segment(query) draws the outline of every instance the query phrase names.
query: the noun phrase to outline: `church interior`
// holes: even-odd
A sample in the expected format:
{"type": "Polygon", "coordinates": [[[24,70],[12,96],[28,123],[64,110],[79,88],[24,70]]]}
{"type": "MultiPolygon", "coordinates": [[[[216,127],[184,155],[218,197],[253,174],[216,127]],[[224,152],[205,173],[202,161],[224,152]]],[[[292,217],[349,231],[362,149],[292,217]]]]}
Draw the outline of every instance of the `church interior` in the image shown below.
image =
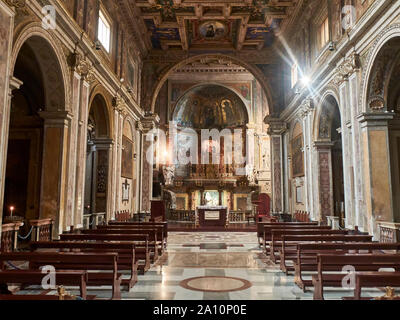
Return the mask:
{"type": "Polygon", "coordinates": [[[0,300],[396,300],[400,299],[400,83],[400,1],[379,0],[0,0],[0,270],[0,300]]]}

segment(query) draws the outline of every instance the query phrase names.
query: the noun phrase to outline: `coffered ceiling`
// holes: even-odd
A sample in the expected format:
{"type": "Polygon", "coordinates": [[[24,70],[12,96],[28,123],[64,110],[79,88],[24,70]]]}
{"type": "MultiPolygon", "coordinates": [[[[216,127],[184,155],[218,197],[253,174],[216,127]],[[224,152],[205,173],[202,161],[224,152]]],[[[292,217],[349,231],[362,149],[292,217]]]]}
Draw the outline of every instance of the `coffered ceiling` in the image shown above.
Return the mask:
{"type": "Polygon", "coordinates": [[[285,28],[299,0],[235,0],[231,1],[221,0],[131,0],[130,3],[136,14],[137,19],[141,19],[142,28],[146,28],[143,32],[144,40],[152,50],[216,50],[260,50],[270,47],[274,42],[276,35],[285,28]]]}

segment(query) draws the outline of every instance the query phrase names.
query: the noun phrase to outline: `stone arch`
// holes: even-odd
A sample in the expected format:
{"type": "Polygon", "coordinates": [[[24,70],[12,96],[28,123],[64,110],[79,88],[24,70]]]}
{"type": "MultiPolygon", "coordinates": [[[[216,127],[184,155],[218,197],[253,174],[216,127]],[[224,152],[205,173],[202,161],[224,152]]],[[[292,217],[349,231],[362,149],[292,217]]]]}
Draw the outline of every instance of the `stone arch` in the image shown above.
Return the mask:
{"type": "Polygon", "coordinates": [[[345,227],[345,215],[344,206],[345,202],[344,187],[344,182],[343,143],[341,131],[335,132],[335,125],[343,129],[343,116],[340,106],[338,97],[333,90],[327,90],[321,98],[314,119],[314,144],[318,166],[318,206],[319,218],[323,223],[327,217],[335,216],[336,221],[345,227]]]}
{"type": "Polygon", "coordinates": [[[107,130],[107,132],[103,134],[103,137],[113,138],[113,120],[112,122],[113,116],[111,110],[112,110],[110,100],[111,102],[111,96],[105,89],[102,85],[98,84],[91,90],[89,101],[89,110],[88,114],[90,115],[91,109],[96,98],[100,102],[101,108],[101,112],[105,115],[104,122],[104,126],[107,130]]]}
{"type": "Polygon", "coordinates": [[[40,23],[35,22],[27,25],[20,31],[14,42],[13,48],[11,53],[10,74],[14,74],[14,70],[21,48],[25,45],[31,46],[35,54],[35,57],[39,64],[43,74],[43,79],[46,89],[45,95],[46,97],[45,103],[46,111],[65,111],[70,109],[70,96],[69,71],[64,52],[61,50],[61,45],[55,37],[49,32],[43,29],[40,23]]]}
{"type": "MultiPolygon", "coordinates": [[[[252,113],[250,109],[250,103],[243,97],[241,93],[240,93],[234,88],[225,84],[216,82],[201,82],[203,83],[196,84],[191,87],[184,92],[177,100],[177,102],[189,92],[195,88],[204,85],[214,85],[224,87],[233,92],[238,96],[246,107],[247,114],[249,122],[253,122],[254,120],[252,116],[252,113]]],[[[176,107],[176,104],[171,111],[172,111],[170,117],[172,114],[176,107]]]]}
{"type": "Polygon", "coordinates": [[[237,98],[236,100],[241,102],[242,105],[240,109],[242,109],[245,119],[246,123],[250,122],[251,113],[248,106],[246,103],[245,99],[243,98],[228,86],[224,85],[221,85],[217,83],[213,83],[205,82],[207,83],[202,83],[194,85],[190,89],[185,91],[185,93],[181,95],[174,107],[171,111],[170,118],[169,120],[172,121],[176,110],[178,106],[181,106],[180,102],[188,95],[193,91],[196,91],[196,89],[202,90],[202,87],[219,87],[224,89],[222,90],[226,89],[226,94],[231,94],[231,98],[228,99],[237,98]]]}
{"type": "Polygon", "coordinates": [[[324,105],[326,104],[327,99],[331,99],[335,100],[339,110],[341,120],[343,121],[343,113],[340,104],[339,94],[337,93],[335,89],[331,88],[327,88],[324,92],[324,94],[320,96],[319,102],[316,108],[316,112],[314,113],[313,128],[313,141],[316,141],[320,139],[319,135],[321,119],[321,116],[324,109],[324,105]]]}
{"type": "MultiPolygon", "coordinates": [[[[373,82],[374,70],[377,66],[377,61],[379,64],[379,56],[382,52],[382,49],[392,40],[396,38],[400,38],[400,24],[398,23],[387,27],[379,33],[368,54],[365,65],[363,69],[359,105],[360,112],[368,112],[371,105],[378,110],[386,108],[385,101],[384,90],[376,95],[370,97],[371,83],[373,82]]],[[[378,88],[378,90],[384,89],[383,86],[382,88],[378,88]]]]}
{"type": "Polygon", "coordinates": [[[268,103],[269,113],[273,114],[274,110],[273,105],[272,90],[268,82],[268,81],[259,68],[254,65],[247,63],[240,59],[233,57],[229,55],[221,54],[200,54],[186,59],[180,62],[166,68],[166,70],[158,77],[157,82],[152,91],[150,110],[154,113],[158,95],[165,82],[166,82],[169,76],[177,69],[197,60],[204,58],[213,58],[229,60],[236,64],[241,66],[248,70],[258,81],[263,89],[266,95],[268,103]]]}

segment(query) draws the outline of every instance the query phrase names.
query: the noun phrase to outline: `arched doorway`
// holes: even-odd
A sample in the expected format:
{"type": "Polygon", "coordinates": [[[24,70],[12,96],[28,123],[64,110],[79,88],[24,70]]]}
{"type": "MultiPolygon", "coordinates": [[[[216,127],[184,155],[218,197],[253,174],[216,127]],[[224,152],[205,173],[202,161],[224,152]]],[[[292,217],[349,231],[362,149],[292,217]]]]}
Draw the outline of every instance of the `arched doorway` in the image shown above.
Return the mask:
{"type": "Polygon", "coordinates": [[[13,215],[20,217],[27,221],[32,219],[45,218],[51,218],[55,220],[54,232],[58,233],[62,229],[63,217],[63,209],[61,205],[63,192],[62,180],[65,174],[63,158],[66,147],[66,130],[68,126],[65,110],[65,94],[63,74],[56,54],[49,42],[41,36],[32,36],[25,41],[19,50],[13,70],[14,81],[21,83],[20,89],[13,91],[11,102],[5,182],[3,214],[6,222],[10,213],[10,207],[14,207],[13,215]]]}
{"type": "Polygon", "coordinates": [[[88,121],[88,130],[86,166],[85,192],[84,201],[84,214],[106,214],[108,207],[108,182],[109,172],[110,152],[112,144],[110,137],[110,132],[108,110],[106,102],[102,95],[96,94],[91,103],[88,121]]]}
{"type": "Polygon", "coordinates": [[[331,216],[338,218],[341,226],[345,227],[345,204],[344,187],[343,164],[342,138],[341,123],[341,118],[339,106],[335,97],[329,94],[323,101],[320,112],[319,113],[317,139],[315,142],[318,156],[319,170],[318,174],[319,178],[319,193],[320,215],[321,221],[326,222],[326,217],[331,216]]]}
{"type": "Polygon", "coordinates": [[[377,234],[376,221],[400,222],[400,200],[398,195],[400,191],[400,109],[399,105],[400,89],[398,80],[400,72],[400,38],[396,29],[390,29],[384,36],[377,39],[374,49],[371,53],[366,72],[364,91],[364,113],[360,121],[362,125],[361,134],[364,141],[364,172],[363,176],[366,206],[366,213],[364,217],[364,225],[368,227],[369,232],[377,234]]]}

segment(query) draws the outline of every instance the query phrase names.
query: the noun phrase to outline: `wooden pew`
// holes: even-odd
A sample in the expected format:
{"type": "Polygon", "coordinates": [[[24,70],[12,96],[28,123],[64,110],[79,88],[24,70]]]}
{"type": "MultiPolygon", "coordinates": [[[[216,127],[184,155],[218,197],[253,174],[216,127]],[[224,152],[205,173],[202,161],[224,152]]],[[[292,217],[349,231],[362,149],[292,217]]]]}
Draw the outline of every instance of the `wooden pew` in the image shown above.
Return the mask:
{"type": "MultiPolygon", "coordinates": [[[[393,287],[400,287],[400,272],[360,272],[355,274],[355,283],[354,296],[350,297],[343,298],[343,300],[371,300],[375,298],[369,297],[362,297],[362,288],[367,288],[388,287],[386,286],[393,287]]],[[[399,297],[396,297],[396,301],[400,299],[399,297]]]]}
{"type": "Polygon", "coordinates": [[[112,230],[116,229],[135,230],[139,230],[156,229],[157,231],[157,241],[161,242],[162,253],[160,252],[161,255],[163,253],[165,248],[166,248],[167,240],[165,229],[166,229],[166,224],[164,225],[160,224],[146,225],[143,226],[134,224],[108,224],[110,225],[99,226],[96,228],[101,230],[105,229],[112,230]]]}
{"type": "Polygon", "coordinates": [[[130,235],[100,234],[63,234],[59,236],[61,241],[87,241],[94,242],[92,241],[109,242],[120,242],[125,241],[135,245],[135,255],[137,259],[145,263],[138,263],[138,270],[143,273],[150,269],[151,263],[151,259],[150,257],[152,252],[149,247],[148,242],[148,235],[136,235],[128,234],[130,235]]]}
{"type": "Polygon", "coordinates": [[[135,245],[131,243],[121,242],[90,242],[84,241],[80,242],[74,241],[55,241],[45,242],[31,242],[30,245],[31,252],[37,251],[52,250],[54,249],[63,252],[83,252],[118,253],[118,260],[117,262],[118,270],[130,270],[130,279],[123,279],[122,284],[128,286],[128,291],[137,283],[138,279],[137,275],[138,271],[139,260],[135,253],[135,245]]]}
{"type": "Polygon", "coordinates": [[[272,230],[324,230],[331,230],[333,229],[329,226],[324,226],[312,225],[306,226],[308,225],[297,226],[292,225],[288,226],[264,226],[263,237],[263,248],[267,255],[268,253],[269,255],[269,249],[266,244],[266,243],[271,241],[272,239],[272,230]]]}
{"type": "Polygon", "coordinates": [[[0,263],[3,270],[5,269],[5,262],[10,261],[29,261],[29,270],[38,269],[43,266],[49,265],[53,266],[56,270],[78,270],[97,271],[95,272],[88,272],[88,286],[112,285],[112,299],[121,299],[121,294],[120,289],[122,274],[119,274],[117,265],[118,257],[118,253],[98,253],[44,252],[18,252],[14,253],[4,253],[0,254],[0,263]],[[112,273],[100,272],[106,270],[112,270],[112,273]]]}
{"type": "MultiPolygon", "coordinates": [[[[62,300],[60,296],[56,295],[39,295],[41,294],[35,295],[16,295],[12,294],[10,295],[0,295],[0,301],[58,301],[62,300]]],[[[79,300],[75,298],[70,296],[65,296],[63,299],[64,300],[79,300]]]]}
{"type": "Polygon", "coordinates": [[[318,223],[316,222],[290,222],[258,222],[257,225],[257,235],[259,242],[261,246],[264,235],[264,227],[267,226],[273,226],[278,227],[283,226],[281,227],[301,226],[307,226],[318,225],[318,223]]]}
{"type": "Polygon", "coordinates": [[[317,249],[311,250],[311,249],[304,252],[301,250],[306,250],[301,248],[299,253],[299,248],[298,244],[310,244],[310,246],[316,245],[319,246],[320,250],[329,250],[329,248],[333,251],[339,251],[341,248],[330,248],[329,245],[330,244],[335,247],[336,243],[339,247],[344,242],[372,242],[372,236],[366,235],[355,235],[348,234],[344,235],[310,235],[305,236],[301,235],[283,235],[281,241],[282,245],[279,250],[279,254],[280,266],[281,270],[286,273],[294,271],[294,265],[287,265],[286,261],[297,261],[298,255],[305,256],[309,256],[307,255],[316,256],[317,249]],[[323,245],[328,242],[328,246],[323,245]]]}
{"type": "Polygon", "coordinates": [[[127,227],[136,226],[145,228],[148,227],[162,227],[163,231],[163,238],[165,243],[165,247],[166,247],[168,238],[168,223],[166,222],[127,222],[109,221],[108,225],[111,226],[127,227]]]}
{"type": "MultiPolygon", "coordinates": [[[[24,286],[29,285],[41,285],[43,278],[47,275],[38,270],[4,270],[0,272],[0,284],[20,284],[24,286]]],[[[80,295],[82,299],[86,300],[87,296],[87,290],[86,290],[88,279],[88,275],[87,271],[81,271],[77,270],[71,271],[65,271],[59,270],[56,274],[55,280],[57,286],[80,286],[80,295]]]]}
{"type": "Polygon", "coordinates": [[[368,242],[370,241],[367,236],[360,235],[356,236],[350,235],[346,235],[346,242],[324,243],[299,243],[297,246],[297,256],[293,263],[295,275],[295,283],[304,291],[308,286],[312,286],[312,281],[303,279],[303,272],[318,272],[317,254],[337,254],[337,255],[350,253],[350,251],[355,251],[359,254],[366,253],[360,251],[368,251],[368,253],[383,252],[383,250],[396,251],[400,248],[398,243],[386,243],[368,242]],[[364,237],[364,242],[361,243],[356,241],[363,241],[355,239],[358,238],[364,237]],[[352,240],[349,238],[355,238],[352,240]]]}
{"type": "Polygon", "coordinates": [[[314,288],[314,300],[323,300],[324,296],[323,291],[325,287],[342,287],[342,281],[346,274],[331,273],[327,274],[324,272],[329,271],[342,271],[343,267],[348,266],[354,267],[355,271],[377,271],[382,268],[394,268],[396,272],[400,271],[400,254],[359,254],[331,255],[318,254],[317,258],[318,266],[318,273],[312,276],[312,281],[314,288]]]}
{"type": "Polygon", "coordinates": [[[279,249],[281,245],[282,237],[285,235],[343,235],[347,233],[347,231],[341,230],[335,230],[313,229],[273,229],[271,232],[272,234],[270,243],[269,256],[271,260],[275,263],[279,260],[279,254],[277,257],[275,254],[279,249]]]}
{"type": "Polygon", "coordinates": [[[152,260],[151,262],[153,263],[158,260],[159,256],[164,253],[163,243],[157,237],[157,233],[158,235],[157,229],[152,228],[152,229],[148,228],[144,229],[130,229],[108,228],[105,226],[107,228],[100,228],[92,230],[82,230],[81,233],[84,234],[113,234],[128,235],[132,234],[141,235],[149,235],[149,243],[148,243],[150,250],[154,250],[154,255],[151,256],[152,260]]]}

